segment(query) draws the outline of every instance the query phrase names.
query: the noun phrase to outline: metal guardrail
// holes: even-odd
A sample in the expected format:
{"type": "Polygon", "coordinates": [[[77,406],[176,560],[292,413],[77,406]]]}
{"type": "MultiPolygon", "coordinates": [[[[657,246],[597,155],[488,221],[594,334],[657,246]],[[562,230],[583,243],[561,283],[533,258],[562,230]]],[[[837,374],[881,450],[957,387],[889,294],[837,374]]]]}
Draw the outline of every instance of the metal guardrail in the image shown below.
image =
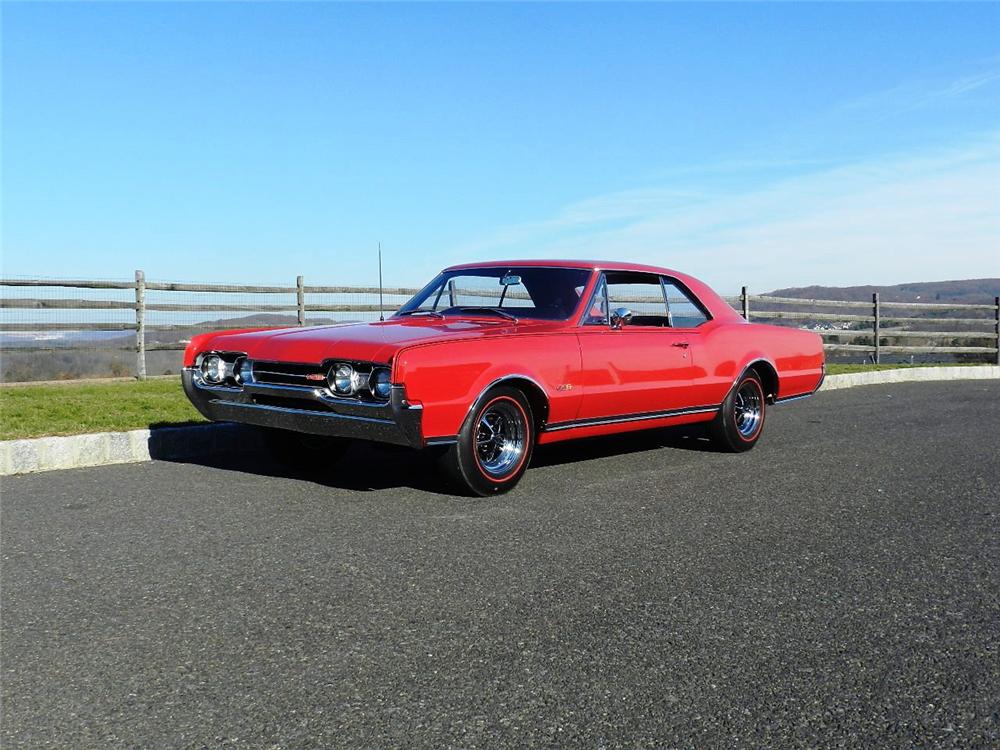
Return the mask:
{"type": "MultiPolygon", "coordinates": [[[[134,374],[145,379],[147,352],[183,350],[187,342],[150,340],[151,333],[231,329],[241,321],[231,313],[288,314],[286,325],[305,325],[316,316],[354,314],[372,317],[379,311],[377,287],[309,286],[300,275],[294,285],[230,285],[147,281],[142,271],[136,271],[134,281],[106,281],[79,279],[0,279],[0,288],[45,288],[44,296],[9,296],[6,292],[0,300],[0,311],[22,311],[19,319],[0,318],[0,334],[60,332],[134,332],[134,342],[111,346],[106,349],[135,352],[134,374]],[[227,313],[229,320],[204,321],[205,313],[227,313]],[[110,299],[114,294],[93,297],[99,290],[114,291],[121,298],[110,299]],[[53,316],[72,315],[76,320],[49,320],[53,316]],[[103,316],[117,320],[79,320],[103,316]],[[81,290],[69,296],[63,290],[81,290]],[[184,316],[203,319],[181,321],[184,316]],[[230,303],[235,294],[244,296],[230,303]]],[[[878,364],[883,353],[975,355],[1000,364],[1000,296],[991,304],[882,302],[876,292],[870,301],[785,298],[750,294],[745,286],[739,296],[723,298],[747,319],[812,329],[824,337],[828,352],[861,352],[878,364]]],[[[381,290],[388,299],[384,312],[390,314],[419,289],[394,287],[381,290]]],[[[22,352],[62,351],[68,349],[38,341],[9,350],[22,352]]]]}

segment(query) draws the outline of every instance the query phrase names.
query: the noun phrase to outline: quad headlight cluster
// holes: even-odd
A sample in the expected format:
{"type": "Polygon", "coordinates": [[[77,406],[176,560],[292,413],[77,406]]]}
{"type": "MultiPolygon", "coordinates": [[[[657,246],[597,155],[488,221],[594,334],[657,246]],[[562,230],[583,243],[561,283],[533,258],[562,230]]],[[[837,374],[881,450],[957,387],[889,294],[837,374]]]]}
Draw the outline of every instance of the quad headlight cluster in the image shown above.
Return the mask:
{"type": "Polygon", "coordinates": [[[199,368],[202,376],[206,383],[213,385],[219,385],[228,381],[240,384],[249,378],[252,364],[245,356],[239,356],[234,359],[227,359],[216,353],[209,353],[201,358],[199,368]]]}
{"type": "Polygon", "coordinates": [[[331,390],[338,395],[347,396],[369,394],[377,400],[388,400],[391,392],[390,372],[388,368],[382,367],[373,367],[370,371],[359,369],[348,363],[337,363],[329,370],[328,383],[331,390]]]}
{"type": "MultiPolygon", "coordinates": [[[[365,400],[386,401],[390,399],[392,387],[389,367],[364,363],[353,363],[335,362],[326,371],[326,383],[329,391],[338,396],[359,398],[365,400]]],[[[197,359],[196,366],[204,383],[211,386],[241,387],[246,384],[277,382],[298,386],[309,384],[299,381],[259,381],[259,377],[277,375],[264,362],[257,377],[254,372],[255,363],[242,353],[206,352],[197,359]]],[[[317,385],[323,382],[323,374],[315,373],[306,376],[308,380],[318,380],[317,385]]],[[[302,377],[293,373],[296,378],[302,377]]]]}

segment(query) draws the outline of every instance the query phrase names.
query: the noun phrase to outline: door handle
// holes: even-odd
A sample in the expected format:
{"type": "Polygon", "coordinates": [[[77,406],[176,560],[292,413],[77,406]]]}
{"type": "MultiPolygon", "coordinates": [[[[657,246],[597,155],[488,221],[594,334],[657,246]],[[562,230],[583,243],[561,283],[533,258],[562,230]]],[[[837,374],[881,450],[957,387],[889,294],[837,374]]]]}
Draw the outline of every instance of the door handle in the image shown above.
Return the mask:
{"type": "Polygon", "coordinates": [[[685,349],[689,347],[689,342],[675,342],[671,344],[671,346],[676,347],[684,348],[685,349]]]}

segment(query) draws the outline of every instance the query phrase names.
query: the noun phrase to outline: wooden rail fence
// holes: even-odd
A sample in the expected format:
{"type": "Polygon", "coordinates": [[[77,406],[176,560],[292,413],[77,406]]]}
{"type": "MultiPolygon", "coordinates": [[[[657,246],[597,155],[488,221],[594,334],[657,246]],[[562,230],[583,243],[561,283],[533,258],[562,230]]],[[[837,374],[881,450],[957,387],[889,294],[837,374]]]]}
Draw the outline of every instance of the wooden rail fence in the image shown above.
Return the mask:
{"type": "Polygon", "coordinates": [[[732,304],[737,305],[746,319],[761,319],[772,322],[807,321],[815,324],[807,326],[825,338],[825,350],[833,352],[860,352],[868,355],[878,364],[882,353],[907,354],[975,354],[1000,364],[1000,296],[994,297],[993,304],[930,303],[920,302],[882,302],[878,292],[872,294],[872,302],[852,300],[801,299],[749,294],[744,286],[739,297],[726,299],[732,304]],[[942,343],[909,345],[901,342],[908,339],[946,340],[942,343]],[[847,310],[865,310],[865,314],[826,311],[828,308],[847,310]],[[955,342],[970,341],[991,342],[987,345],[964,345],[955,342]],[[960,327],[964,330],[947,330],[947,326],[960,327]],[[784,310],[783,306],[795,306],[797,310],[784,310]],[[848,343],[862,338],[865,343],[848,343]],[[769,309],[757,310],[758,303],[769,309]],[[905,310],[917,313],[904,315],[905,310]],[[829,328],[820,327],[826,321],[829,328]]]}
{"type": "MultiPolygon", "coordinates": [[[[315,301],[319,295],[379,295],[378,287],[308,286],[300,275],[293,286],[202,284],[147,281],[142,271],[136,271],[134,281],[103,281],[80,279],[0,279],[0,288],[37,287],[52,290],[133,290],[129,299],[96,299],[66,294],[44,297],[1,297],[1,310],[104,311],[133,311],[129,322],[52,322],[38,318],[14,321],[0,320],[0,334],[63,331],[135,331],[134,345],[116,348],[135,352],[135,377],[145,379],[147,351],[182,350],[185,342],[147,342],[150,332],[223,329],[233,327],[234,322],[198,323],[149,323],[148,313],[202,314],[216,312],[294,314],[297,325],[306,325],[309,314],[378,313],[377,303],[315,301]],[[224,296],[236,293],[283,297],[288,301],[253,304],[224,302],[224,296]],[[161,293],[210,294],[213,301],[160,302],[161,293]],[[157,301],[150,301],[150,292],[157,293],[157,301]]],[[[745,286],[739,296],[723,298],[747,319],[808,328],[823,336],[827,352],[859,352],[878,364],[883,353],[971,355],[1000,364],[1000,296],[990,304],[882,302],[876,292],[870,301],[789,298],[750,294],[745,286]]],[[[385,297],[410,297],[419,290],[393,287],[382,290],[385,297]]],[[[51,351],[60,347],[38,344],[15,347],[17,351],[51,351]]],[[[398,306],[387,302],[385,312],[390,315],[398,306]]]]}

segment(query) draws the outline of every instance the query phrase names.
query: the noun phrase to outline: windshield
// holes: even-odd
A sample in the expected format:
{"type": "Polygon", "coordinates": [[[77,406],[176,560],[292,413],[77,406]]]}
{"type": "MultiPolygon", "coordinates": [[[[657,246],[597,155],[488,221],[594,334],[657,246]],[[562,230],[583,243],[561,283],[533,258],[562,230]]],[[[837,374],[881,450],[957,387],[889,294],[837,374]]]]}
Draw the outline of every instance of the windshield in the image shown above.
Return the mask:
{"type": "Polygon", "coordinates": [[[396,315],[429,315],[454,316],[475,314],[496,315],[503,318],[526,318],[548,320],[565,320],[571,317],[576,308],[591,271],[586,269],[566,268],[519,267],[515,266],[463,269],[443,272],[401,308],[396,315]]]}

